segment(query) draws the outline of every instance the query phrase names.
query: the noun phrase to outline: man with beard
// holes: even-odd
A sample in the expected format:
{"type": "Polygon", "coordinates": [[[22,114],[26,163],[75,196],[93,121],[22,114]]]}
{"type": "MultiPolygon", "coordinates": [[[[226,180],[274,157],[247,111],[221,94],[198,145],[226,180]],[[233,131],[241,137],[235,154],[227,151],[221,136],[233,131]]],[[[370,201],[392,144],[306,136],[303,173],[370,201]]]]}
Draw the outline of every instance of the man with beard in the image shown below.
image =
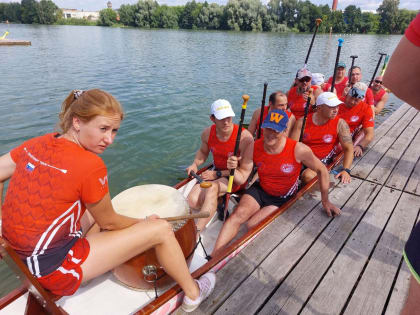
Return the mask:
{"type": "MultiPolygon", "coordinates": [[[[308,115],[306,125],[304,130],[303,143],[310,147],[316,157],[320,159],[325,164],[330,163],[335,155],[337,142],[339,142],[344,152],[343,170],[336,175],[336,179],[340,177],[343,183],[348,183],[351,181],[350,172],[350,167],[353,161],[353,145],[349,127],[345,120],[338,116],[338,106],[342,103],[333,92],[324,92],[317,98],[316,105],[316,112],[308,115]]],[[[305,184],[313,179],[318,174],[310,169],[305,169],[302,174],[302,179],[305,184]]],[[[291,137],[293,140],[298,140],[301,132],[303,117],[297,121],[291,137]]]]}
{"type": "MultiPolygon", "coordinates": [[[[308,96],[312,97],[311,98],[310,106],[314,104],[317,97],[321,92],[321,89],[316,85],[311,86],[312,75],[310,71],[305,68],[303,68],[298,71],[296,79],[296,86],[294,86],[289,90],[287,94],[288,100],[288,105],[290,110],[294,115],[298,119],[304,116],[305,109],[308,96]]],[[[311,107],[309,110],[311,111],[311,107]]]]}
{"type": "MultiPolygon", "coordinates": [[[[237,208],[224,224],[216,242],[213,255],[218,253],[222,249],[234,238],[242,224],[246,222],[249,228],[256,225],[290,199],[298,189],[298,181],[302,164],[316,172],[320,181],[322,204],[328,216],[339,215],[341,211],[328,200],[329,175],[325,166],[313,153],[309,147],[304,144],[286,137],[288,118],[287,114],[281,110],[274,110],[269,112],[262,126],[264,130],[264,138],[257,140],[254,145],[253,160],[258,169],[259,181],[255,182],[243,195],[237,208]]],[[[231,157],[230,161],[234,162],[235,158],[231,157]]]]}
{"type": "Polygon", "coordinates": [[[389,96],[388,92],[384,89],[382,80],[382,76],[377,76],[379,77],[376,77],[372,84],[371,88],[373,93],[374,101],[374,108],[375,114],[379,114],[383,109],[384,108],[389,96]]]}
{"type": "MultiPolygon", "coordinates": [[[[230,170],[228,159],[233,154],[239,125],[233,124],[232,119],[235,115],[228,100],[219,99],[211,105],[211,113],[210,120],[215,124],[204,129],[201,136],[201,145],[192,164],[186,170],[189,175],[191,171],[197,172],[199,166],[206,161],[210,151],[213,156],[214,169],[207,170],[201,174],[202,178],[207,181],[212,181],[212,186],[208,188],[203,188],[198,184],[193,187],[188,197],[189,206],[194,209],[199,209],[210,212],[210,217],[199,219],[197,223],[197,229],[201,232],[217,210],[217,203],[218,197],[222,196],[227,192],[228,178],[230,170]]],[[[252,135],[246,130],[242,130],[239,148],[240,159],[240,165],[236,170],[235,174],[233,191],[237,190],[240,186],[246,182],[251,172],[253,165],[252,161],[253,143],[252,135]]]]}
{"type": "MultiPolygon", "coordinates": [[[[349,90],[353,87],[355,83],[360,82],[361,82],[362,78],[362,74],[361,69],[359,66],[355,66],[351,69],[351,73],[350,82],[349,86],[344,89],[343,94],[343,98],[347,95],[349,90]]],[[[374,100],[373,93],[371,89],[372,88],[367,88],[364,99],[362,100],[372,107],[373,112],[374,110],[374,100]]]]}
{"type": "Polygon", "coordinates": [[[366,84],[357,81],[349,91],[345,99],[344,103],[339,106],[339,116],[345,120],[349,126],[352,137],[360,127],[363,128],[364,133],[364,137],[362,141],[354,147],[354,155],[357,157],[362,155],[364,150],[373,139],[374,135],[374,121],[373,112],[371,108],[364,100],[367,89],[366,84]]]}

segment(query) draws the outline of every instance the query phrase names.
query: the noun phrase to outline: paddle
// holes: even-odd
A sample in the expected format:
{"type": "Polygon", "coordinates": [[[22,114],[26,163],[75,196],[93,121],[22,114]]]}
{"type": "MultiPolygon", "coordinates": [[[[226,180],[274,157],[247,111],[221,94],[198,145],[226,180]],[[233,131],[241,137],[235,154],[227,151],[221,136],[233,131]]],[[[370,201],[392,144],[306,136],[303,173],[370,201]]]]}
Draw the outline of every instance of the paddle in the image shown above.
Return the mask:
{"type": "Polygon", "coordinates": [[[304,65],[304,68],[306,68],[307,64],[311,51],[314,41],[315,38],[320,24],[322,21],[323,20],[319,18],[315,20],[316,25],[315,30],[308,50],[304,65]]]}
{"type": "Polygon", "coordinates": [[[353,59],[352,60],[350,71],[348,83],[348,86],[352,85],[351,84],[351,79],[353,71],[354,62],[357,57],[358,59],[358,56],[357,55],[353,55],[349,57],[353,59]]]}
{"type": "Polygon", "coordinates": [[[191,219],[200,218],[208,218],[210,215],[210,213],[206,211],[193,214],[186,215],[180,216],[160,218],[170,222],[173,221],[187,220],[191,219]]]}
{"type": "Polygon", "coordinates": [[[389,59],[389,55],[386,55],[383,66],[381,71],[380,76],[383,76],[386,70],[389,59]]]}
{"type": "Polygon", "coordinates": [[[337,71],[337,64],[338,64],[341,51],[342,44],[344,40],[340,38],[338,40],[338,47],[336,59],[335,64],[332,81],[331,87],[330,91],[332,92],[334,91],[336,75],[337,71]]]}
{"type": "MultiPolygon", "coordinates": [[[[235,146],[233,155],[237,156],[237,155],[239,148],[240,141],[243,122],[247,105],[248,99],[249,101],[249,97],[248,95],[242,95],[243,101],[241,115],[237,134],[235,146]]],[[[227,191],[225,198],[226,198],[224,211],[223,220],[225,220],[228,208],[228,204],[230,200],[230,197],[232,190],[235,169],[231,169],[230,172],[228,184],[227,191]]]]}
{"type": "Polygon", "coordinates": [[[213,185],[212,184],[211,182],[206,182],[198,175],[193,171],[190,171],[190,175],[191,175],[197,180],[200,185],[201,188],[209,188],[213,185]]]}
{"type": "Polygon", "coordinates": [[[381,63],[383,56],[387,54],[383,53],[379,53],[380,55],[380,57],[377,64],[374,72],[368,87],[370,88],[373,82],[376,75],[378,69],[381,63]]]}
{"type": "Polygon", "coordinates": [[[264,84],[263,95],[261,107],[260,118],[257,135],[257,139],[259,139],[261,136],[261,127],[263,118],[265,102],[266,98],[266,95],[268,83],[266,81],[264,84]]]}
{"type": "Polygon", "coordinates": [[[309,110],[310,104],[311,99],[312,89],[310,89],[308,94],[307,101],[305,106],[305,110],[303,120],[300,134],[299,138],[299,142],[302,142],[304,131],[306,126],[306,122],[309,110]]]}

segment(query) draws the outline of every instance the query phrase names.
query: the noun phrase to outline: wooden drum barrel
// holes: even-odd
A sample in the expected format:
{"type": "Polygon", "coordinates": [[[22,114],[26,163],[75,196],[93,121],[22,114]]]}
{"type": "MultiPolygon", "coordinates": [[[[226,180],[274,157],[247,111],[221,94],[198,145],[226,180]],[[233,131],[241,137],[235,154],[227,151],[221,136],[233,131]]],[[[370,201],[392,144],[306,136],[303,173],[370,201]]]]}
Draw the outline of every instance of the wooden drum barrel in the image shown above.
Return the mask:
{"type": "MultiPolygon", "coordinates": [[[[113,198],[112,203],[114,208],[117,213],[131,217],[138,218],[144,218],[149,215],[156,214],[163,218],[190,214],[187,202],[180,192],[174,188],[163,185],[152,184],[148,185],[136,186],[122,192],[113,198]]],[[[174,281],[166,274],[156,258],[155,251],[153,248],[114,268],[113,273],[118,280],[128,287],[139,290],[150,290],[154,289],[155,278],[157,288],[161,288],[170,284],[174,281]]],[[[172,222],[173,229],[176,237],[181,247],[185,257],[191,256],[187,259],[188,266],[192,258],[192,254],[195,245],[196,231],[196,227],[193,219],[185,221],[178,221],[172,222]]]]}

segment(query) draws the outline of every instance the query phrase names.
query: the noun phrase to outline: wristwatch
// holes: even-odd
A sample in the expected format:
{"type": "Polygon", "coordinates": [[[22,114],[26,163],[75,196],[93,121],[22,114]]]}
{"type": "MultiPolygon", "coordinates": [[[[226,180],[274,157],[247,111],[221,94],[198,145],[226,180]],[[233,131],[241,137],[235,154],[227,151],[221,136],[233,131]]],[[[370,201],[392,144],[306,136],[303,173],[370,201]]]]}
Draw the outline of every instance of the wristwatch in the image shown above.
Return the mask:
{"type": "Polygon", "coordinates": [[[216,173],[217,178],[221,178],[222,176],[222,172],[219,170],[217,170],[216,173]]]}
{"type": "Polygon", "coordinates": [[[347,168],[344,168],[345,171],[350,175],[351,175],[351,170],[347,168]]]}
{"type": "Polygon", "coordinates": [[[358,146],[361,148],[362,152],[366,149],[361,145],[359,144],[355,145],[358,146]]]}

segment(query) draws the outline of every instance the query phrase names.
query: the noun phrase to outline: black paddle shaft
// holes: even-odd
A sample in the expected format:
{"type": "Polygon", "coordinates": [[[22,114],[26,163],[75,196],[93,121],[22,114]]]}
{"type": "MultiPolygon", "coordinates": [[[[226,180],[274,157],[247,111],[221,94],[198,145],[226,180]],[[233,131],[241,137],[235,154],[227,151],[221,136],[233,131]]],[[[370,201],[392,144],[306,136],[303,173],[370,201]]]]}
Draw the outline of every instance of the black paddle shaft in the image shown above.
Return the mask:
{"type": "Polygon", "coordinates": [[[353,55],[349,57],[352,59],[352,63],[351,64],[349,77],[348,86],[352,85],[351,84],[351,79],[353,71],[354,63],[355,59],[359,57],[357,55],[353,55]]]}
{"type": "Polygon", "coordinates": [[[310,44],[309,49],[307,53],[307,55],[305,59],[305,63],[303,64],[307,65],[307,64],[311,51],[314,41],[315,38],[319,27],[319,23],[320,24],[322,20],[321,19],[317,19],[316,21],[316,25],[314,33],[310,44]]]}
{"type": "Polygon", "coordinates": [[[264,84],[263,95],[262,102],[261,106],[260,119],[258,127],[257,138],[258,140],[261,136],[261,126],[263,122],[262,119],[263,121],[264,108],[266,99],[266,95],[268,83],[266,81],[264,84]]]}
{"type": "Polygon", "coordinates": [[[311,98],[308,94],[307,102],[306,103],[304,116],[302,124],[301,129],[299,140],[299,142],[302,142],[303,137],[305,128],[306,126],[306,122],[309,110],[311,98]]]}
{"type": "MultiPolygon", "coordinates": [[[[237,155],[239,148],[241,135],[242,129],[246,108],[242,108],[241,115],[240,119],[239,126],[236,139],[234,151],[233,155],[237,156],[237,155]]],[[[235,169],[231,169],[230,172],[230,176],[233,176],[234,174],[235,169]]]]}
{"type": "Polygon", "coordinates": [[[334,91],[336,75],[337,70],[337,66],[338,64],[341,51],[342,44],[344,40],[340,38],[338,40],[338,47],[336,59],[335,64],[332,81],[331,87],[330,91],[332,92],[334,91]]]}
{"type": "Polygon", "coordinates": [[[379,53],[380,55],[380,57],[377,64],[374,72],[370,82],[369,84],[369,88],[370,88],[373,82],[376,75],[378,69],[381,63],[383,56],[387,54],[385,53],[379,53]]]}

